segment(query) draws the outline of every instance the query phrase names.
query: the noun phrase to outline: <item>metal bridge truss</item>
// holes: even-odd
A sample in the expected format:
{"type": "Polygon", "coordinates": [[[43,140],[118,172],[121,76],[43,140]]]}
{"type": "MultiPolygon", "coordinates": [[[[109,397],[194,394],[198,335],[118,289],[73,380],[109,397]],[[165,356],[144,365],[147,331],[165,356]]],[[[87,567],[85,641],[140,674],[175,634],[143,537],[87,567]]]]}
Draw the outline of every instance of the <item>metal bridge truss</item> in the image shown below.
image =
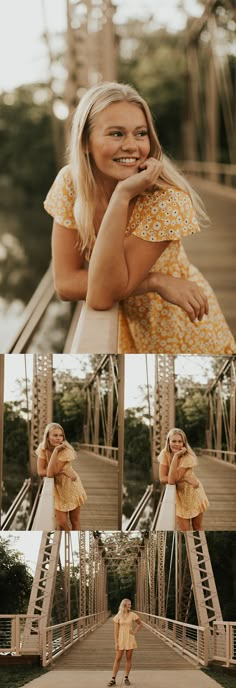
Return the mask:
{"type": "Polygon", "coordinates": [[[216,458],[222,458],[232,463],[235,463],[236,451],[235,437],[236,414],[236,357],[234,354],[223,364],[216,378],[208,390],[209,408],[209,425],[207,435],[207,448],[218,457],[216,458]]]}
{"type": "Polygon", "coordinates": [[[117,355],[104,355],[101,359],[94,372],[89,378],[84,387],[87,395],[87,415],[86,422],[84,426],[84,441],[86,445],[93,446],[96,453],[103,453],[108,457],[112,458],[112,449],[117,431],[118,409],[118,376],[119,376],[117,355]]]}
{"type": "Polygon", "coordinates": [[[174,426],[175,412],[174,370],[174,356],[160,354],[155,356],[155,377],[154,400],[153,426],[152,461],[152,472],[153,484],[149,485],[136,508],[127,525],[126,530],[129,531],[137,527],[141,516],[150,500],[153,494],[153,516],[152,529],[155,530],[160,509],[163,492],[156,491],[157,484],[159,473],[157,458],[165,442],[168,431],[174,426]]]}
{"type": "Polygon", "coordinates": [[[212,180],[218,180],[221,173],[227,177],[226,183],[231,184],[236,173],[236,146],[234,120],[233,73],[230,67],[230,40],[233,41],[233,30],[230,36],[230,18],[233,26],[236,16],[234,3],[229,1],[220,3],[223,7],[226,5],[227,14],[219,11],[218,0],[207,0],[203,13],[200,17],[189,24],[186,41],[187,70],[188,86],[188,117],[185,127],[185,156],[190,161],[186,165],[186,171],[197,173],[201,172],[212,180]],[[219,143],[218,139],[220,128],[219,113],[221,113],[224,125],[227,152],[228,164],[219,164],[218,160],[219,152],[219,143]],[[229,47],[228,52],[225,48],[228,39],[229,47]],[[224,58],[222,52],[222,45],[224,46],[224,58]]]}

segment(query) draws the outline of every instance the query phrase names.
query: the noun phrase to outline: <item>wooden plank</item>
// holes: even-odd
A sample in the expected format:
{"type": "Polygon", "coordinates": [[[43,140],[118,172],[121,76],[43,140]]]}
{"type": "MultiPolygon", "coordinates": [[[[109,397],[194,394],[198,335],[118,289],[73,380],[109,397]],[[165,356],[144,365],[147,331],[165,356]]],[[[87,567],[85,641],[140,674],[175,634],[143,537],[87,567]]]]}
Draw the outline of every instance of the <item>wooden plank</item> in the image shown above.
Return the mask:
{"type": "MultiPolygon", "coordinates": [[[[111,671],[115,655],[114,645],[113,622],[110,617],[105,623],[93,632],[88,635],[85,639],[76,644],[66,653],[54,661],[53,668],[57,670],[76,670],[101,670],[106,669],[111,671]]],[[[133,660],[133,665],[135,669],[177,669],[189,669],[192,664],[151,632],[143,626],[136,637],[138,649],[134,651],[133,660]]],[[[124,663],[124,658],[120,667],[122,668],[124,663]]]]}
{"type": "Polygon", "coordinates": [[[74,462],[74,467],[77,471],[81,479],[87,494],[88,498],[85,504],[81,509],[81,528],[84,530],[118,530],[118,467],[117,462],[109,460],[84,450],[80,450],[78,456],[78,460],[74,462]]]}
{"type": "Polygon", "coordinates": [[[236,467],[230,465],[207,455],[198,457],[199,464],[194,471],[201,481],[208,497],[210,504],[208,511],[204,515],[203,525],[205,530],[227,530],[229,531],[236,530],[236,467]]]}
{"type": "Polygon", "coordinates": [[[200,195],[204,203],[212,224],[207,229],[203,229],[201,233],[184,239],[183,242],[184,247],[190,260],[202,273],[209,282],[215,293],[222,309],[229,326],[235,337],[236,335],[236,315],[235,304],[236,282],[235,260],[236,250],[235,218],[236,212],[236,192],[231,196],[225,192],[225,196],[217,191],[218,185],[211,184],[204,180],[198,180],[190,180],[196,190],[200,195]]]}

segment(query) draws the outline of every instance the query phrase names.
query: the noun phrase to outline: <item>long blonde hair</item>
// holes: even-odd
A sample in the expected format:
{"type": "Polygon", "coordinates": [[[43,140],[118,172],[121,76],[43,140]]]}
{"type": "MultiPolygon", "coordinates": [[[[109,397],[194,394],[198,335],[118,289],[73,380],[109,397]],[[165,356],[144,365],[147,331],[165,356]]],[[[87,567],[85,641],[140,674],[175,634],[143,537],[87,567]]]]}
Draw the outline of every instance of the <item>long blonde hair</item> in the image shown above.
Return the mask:
{"type": "Polygon", "coordinates": [[[127,603],[131,603],[131,600],[127,598],[123,598],[119,606],[118,612],[121,616],[125,616],[128,612],[127,607],[127,603]]]}
{"type": "Polygon", "coordinates": [[[72,126],[69,150],[70,154],[69,160],[71,167],[72,176],[75,193],[74,215],[78,227],[81,246],[81,250],[91,246],[95,238],[94,218],[95,206],[95,193],[98,182],[95,177],[93,162],[89,153],[89,138],[95,122],[96,115],[113,103],[126,101],[137,105],[143,112],[147,121],[150,143],[150,151],[149,156],[163,161],[162,170],[156,181],[155,187],[164,189],[171,187],[185,192],[190,196],[199,222],[206,223],[207,219],[201,200],[189,183],[179,172],[167,156],[163,155],[160,143],[155,130],[151,112],[146,102],[136,90],[128,84],[113,82],[104,82],[89,89],[82,98],[75,112],[72,126]]]}

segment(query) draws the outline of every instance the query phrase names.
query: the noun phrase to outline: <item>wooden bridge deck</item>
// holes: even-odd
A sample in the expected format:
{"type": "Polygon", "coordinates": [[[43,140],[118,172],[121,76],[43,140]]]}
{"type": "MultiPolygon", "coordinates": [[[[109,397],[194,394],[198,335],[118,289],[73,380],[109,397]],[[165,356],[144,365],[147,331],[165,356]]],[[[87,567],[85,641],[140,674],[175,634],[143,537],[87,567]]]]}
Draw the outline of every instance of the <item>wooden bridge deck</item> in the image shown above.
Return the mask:
{"type": "Polygon", "coordinates": [[[204,515],[204,530],[222,530],[229,531],[236,530],[236,467],[230,465],[224,462],[211,457],[202,455],[198,457],[199,464],[194,471],[201,481],[208,497],[210,503],[210,507],[204,515]]]}
{"type": "Polygon", "coordinates": [[[78,454],[78,459],[74,462],[73,467],[79,474],[88,497],[86,503],[81,509],[81,530],[118,530],[118,464],[114,461],[108,460],[97,455],[81,449],[78,454]]]}
{"type": "Polygon", "coordinates": [[[209,282],[213,289],[217,297],[225,317],[235,337],[236,335],[236,312],[235,305],[236,283],[235,258],[236,254],[236,238],[235,227],[236,205],[236,192],[225,190],[217,185],[203,180],[195,179],[191,181],[194,187],[201,197],[211,220],[211,224],[207,229],[203,229],[201,233],[185,239],[183,243],[190,261],[199,269],[209,282]]]}
{"type": "MultiPolygon", "coordinates": [[[[57,670],[102,670],[106,669],[111,673],[115,655],[114,644],[113,622],[110,617],[105,623],[93,632],[88,635],[85,639],[76,644],[69,650],[57,659],[54,660],[53,668],[57,670]]],[[[135,669],[189,669],[194,665],[143,626],[137,636],[137,641],[138,649],[134,651],[133,660],[133,665],[135,669]]],[[[121,665],[121,669],[123,669],[124,661],[123,657],[121,665]]],[[[109,673],[107,679],[109,680],[109,673]]]]}

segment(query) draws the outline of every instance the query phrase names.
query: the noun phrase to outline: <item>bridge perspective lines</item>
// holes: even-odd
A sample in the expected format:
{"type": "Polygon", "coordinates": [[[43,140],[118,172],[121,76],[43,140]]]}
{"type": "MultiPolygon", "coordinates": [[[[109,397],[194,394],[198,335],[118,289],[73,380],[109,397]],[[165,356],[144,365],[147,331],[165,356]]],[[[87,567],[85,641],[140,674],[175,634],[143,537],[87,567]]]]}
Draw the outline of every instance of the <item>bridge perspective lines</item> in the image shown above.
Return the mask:
{"type": "Polygon", "coordinates": [[[78,458],[74,463],[74,467],[81,479],[87,494],[87,501],[81,509],[81,528],[84,530],[118,530],[118,467],[117,462],[81,449],[78,454],[78,458]]]}
{"type": "MultiPolygon", "coordinates": [[[[57,670],[102,670],[106,669],[111,672],[115,654],[114,645],[114,636],[113,621],[110,617],[104,624],[88,635],[85,639],[80,642],[75,644],[69,651],[54,661],[53,668],[57,670]]],[[[138,648],[134,652],[133,664],[136,669],[166,669],[190,669],[193,665],[186,659],[173,649],[144,626],[143,626],[137,636],[137,642],[138,648]]]]}
{"type": "Polygon", "coordinates": [[[210,218],[210,225],[199,234],[191,236],[191,240],[185,238],[183,242],[190,261],[200,270],[209,282],[213,289],[217,297],[227,322],[235,337],[236,334],[236,323],[235,300],[236,283],[235,270],[235,234],[234,227],[236,208],[236,195],[234,191],[225,189],[219,192],[220,186],[204,180],[194,180],[193,185],[203,200],[205,207],[210,218]]]}
{"type": "Polygon", "coordinates": [[[199,463],[195,470],[197,476],[202,482],[210,503],[210,506],[204,515],[204,530],[236,530],[236,467],[225,462],[203,454],[197,458],[199,463]]]}

